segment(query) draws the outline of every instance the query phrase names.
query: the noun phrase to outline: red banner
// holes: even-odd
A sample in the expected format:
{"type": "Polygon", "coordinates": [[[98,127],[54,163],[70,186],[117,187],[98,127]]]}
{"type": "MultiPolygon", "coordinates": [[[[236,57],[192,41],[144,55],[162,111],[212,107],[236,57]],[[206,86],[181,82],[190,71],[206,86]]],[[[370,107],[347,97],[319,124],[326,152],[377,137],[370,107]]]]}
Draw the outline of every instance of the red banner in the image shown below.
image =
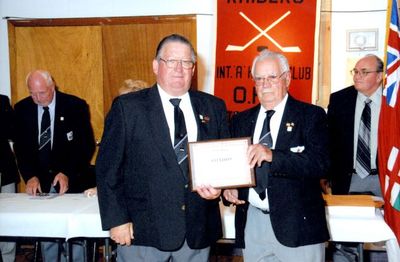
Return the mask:
{"type": "Polygon", "coordinates": [[[312,96],[314,53],[314,46],[317,4],[318,0],[237,0],[218,0],[217,17],[217,34],[215,84],[214,95],[224,99],[229,111],[242,111],[253,106],[258,103],[254,85],[251,75],[251,63],[260,50],[267,48],[271,50],[283,53],[288,59],[291,67],[292,79],[289,90],[290,94],[303,101],[311,102],[312,96]]]}

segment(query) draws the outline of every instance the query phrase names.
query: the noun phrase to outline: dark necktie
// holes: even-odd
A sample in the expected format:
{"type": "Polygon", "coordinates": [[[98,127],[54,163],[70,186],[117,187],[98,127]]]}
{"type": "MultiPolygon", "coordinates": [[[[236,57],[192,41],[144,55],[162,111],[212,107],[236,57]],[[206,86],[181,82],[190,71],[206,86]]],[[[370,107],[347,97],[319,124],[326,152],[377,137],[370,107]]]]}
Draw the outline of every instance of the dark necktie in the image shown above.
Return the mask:
{"type": "Polygon", "coordinates": [[[356,172],[361,178],[365,178],[367,176],[371,173],[371,165],[370,144],[371,114],[371,110],[370,105],[371,101],[368,97],[365,101],[365,105],[362,113],[360,123],[358,135],[357,149],[356,160],[356,172]]]}
{"type": "Polygon", "coordinates": [[[187,148],[188,138],[183,111],[181,110],[179,106],[181,99],[173,98],[169,100],[174,107],[174,122],[175,128],[174,145],[174,149],[177,159],[179,165],[186,179],[187,178],[188,170],[188,164],[186,160],[187,158],[187,148]]]}
{"type": "Polygon", "coordinates": [[[41,127],[39,143],[39,156],[40,166],[43,168],[48,169],[49,167],[50,162],[51,144],[51,125],[49,109],[46,105],[46,107],[43,107],[43,112],[41,122],[41,127]]]}
{"type": "MultiPolygon", "coordinates": [[[[268,176],[270,168],[270,163],[266,162],[263,162],[261,166],[262,167],[256,167],[255,171],[256,173],[256,179],[257,185],[255,188],[256,192],[260,195],[260,199],[264,200],[266,196],[265,191],[268,185],[268,176]]],[[[262,129],[259,141],[259,144],[263,144],[269,148],[271,148],[273,144],[272,138],[270,130],[270,120],[273,115],[276,112],[273,110],[268,110],[265,112],[266,116],[264,120],[262,129]]]]}

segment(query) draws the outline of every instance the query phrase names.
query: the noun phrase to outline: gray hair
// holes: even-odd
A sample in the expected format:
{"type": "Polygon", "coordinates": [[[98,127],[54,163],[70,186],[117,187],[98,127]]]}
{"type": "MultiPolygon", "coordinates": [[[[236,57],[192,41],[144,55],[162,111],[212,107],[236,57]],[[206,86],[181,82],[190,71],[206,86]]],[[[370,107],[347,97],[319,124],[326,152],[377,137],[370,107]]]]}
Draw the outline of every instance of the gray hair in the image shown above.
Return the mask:
{"type": "Polygon", "coordinates": [[[368,54],[364,56],[364,58],[369,57],[374,57],[376,59],[377,65],[376,71],[379,72],[383,72],[384,64],[381,58],[373,54],[368,54]]]}
{"type": "Polygon", "coordinates": [[[159,60],[161,55],[161,51],[162,51],[164,46],[169,43],[174,42],[178,42],[186,45],[190,48],[191,54],[191,58],[193,63],[197,62],[196,61],[196,54],[194,49],[192,45],[188,39],[181,35],[177,34],[172,34],[163,38],[159,43],[156,50],[156,54],[155,56],[156,60],[159,60]]]}
{"type": "Polygon", "coordinates": [[[33,73],[37,73],[39,74],[45,79],[47,86],[51,86],[51,85],[55,84],[53,79],[51,75],[48,71],[44,70],[35,70],[28,73],[28,74],[26,78],[26,85],[28,85],[29,78],[30,78],[33,73]]]}
{"type": "Polygon", "coordinates": [[[290,71],[289,70],[289,64],[287,59],[283,54],[266,49],[264,49],[255,57],[252,64],[251,73],[253,77],[255,77],[254,73],[256,63],[260,62],[268,58],[278,59],[281,71],[282,72],[290,71]]]}

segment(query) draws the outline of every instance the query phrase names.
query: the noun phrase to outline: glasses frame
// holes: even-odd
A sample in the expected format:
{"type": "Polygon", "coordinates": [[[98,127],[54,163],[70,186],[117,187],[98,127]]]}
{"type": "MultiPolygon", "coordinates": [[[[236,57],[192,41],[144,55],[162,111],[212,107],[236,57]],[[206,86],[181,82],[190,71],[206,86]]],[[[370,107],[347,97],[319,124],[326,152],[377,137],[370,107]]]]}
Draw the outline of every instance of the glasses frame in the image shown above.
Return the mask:
{"type": "Polygon", "coordinates": [[[376,72],[374,73],[380,73],[383,71],[373,70],[369,71],[365,70],[358,70],[354,68],[355,69],[350,70],[350,74],[353,76],[359,75],[362,79],[363,78],[367,77],[368,74],[376,72]]]}
{"type": "Polygon", "coordinates": [[[283,71],[279,76],[275,76],[271,75],[266,77],[254,77],[253,79],[255,83],[258,86],[263,85],[267,82],[266,81],[270,84],[274,84],[278,83],[279,80],[281,80],[282,76],[288,72],[289,71],[283,71]]]}
{"type": "Polygon", "coordinates": [[[181,63],[182,68],[187,69],[191,69],[194,67],[195,63],[191,60],[173,59],[164,59],[160,57],[159,60],[164,62],[168,68],[172,69],[177,67],[179,63],[180,65],[181,63]]]}

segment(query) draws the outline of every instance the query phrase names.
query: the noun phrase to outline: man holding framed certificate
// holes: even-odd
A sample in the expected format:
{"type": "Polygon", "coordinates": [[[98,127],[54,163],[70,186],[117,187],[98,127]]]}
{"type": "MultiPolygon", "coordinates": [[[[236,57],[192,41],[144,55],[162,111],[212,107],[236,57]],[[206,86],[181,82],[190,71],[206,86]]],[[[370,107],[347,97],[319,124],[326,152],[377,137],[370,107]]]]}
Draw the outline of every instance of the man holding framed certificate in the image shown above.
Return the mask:
{"type": "Polygon", "coordinates": [[[161,39],[152,63],[157,82],[150,88],[120,96],[114,102],[106,120],[105,129],[96,163],[96,173],[100,212],[103,229],[110,230],[111,238],[118,244],[117,251],[118,261],[208,261],[210,248],[222,235],[219,205],[221,190],[205,184],[198,188],[196,192],[192,192],[189,182],[187,151],[187,142],[229,138],[226,107],[222,100],[205,93],[191,90],[191,81],[195,71],[196,56],[192,45],[184,36],[173,34],[161,39]]]}
{"type": "Polygon", "coordinates": [[[247,152],[247,156],[251,167],[255,167],[257,186],[253,188],[237,189],[228,189],[224,191],[224,198],[230,202],[237,205],[235,218],[236,232],[236,245],[243,248],[244,261],[283,261],[287,262],[308,261],[325,261],[325,248],[324,244],[329,238],[325,214],[325,209],[320,186],[320,179],[325,177],[329,163],[327,125],[326,114],[322,108],[296,100],[288,94],[291,74],[287,59],[281,54],[264,49],[253,61],[252,72],[260,105],[233,116],[231,128],[233,137],[252,137],[253,143],[247,152]]]}

